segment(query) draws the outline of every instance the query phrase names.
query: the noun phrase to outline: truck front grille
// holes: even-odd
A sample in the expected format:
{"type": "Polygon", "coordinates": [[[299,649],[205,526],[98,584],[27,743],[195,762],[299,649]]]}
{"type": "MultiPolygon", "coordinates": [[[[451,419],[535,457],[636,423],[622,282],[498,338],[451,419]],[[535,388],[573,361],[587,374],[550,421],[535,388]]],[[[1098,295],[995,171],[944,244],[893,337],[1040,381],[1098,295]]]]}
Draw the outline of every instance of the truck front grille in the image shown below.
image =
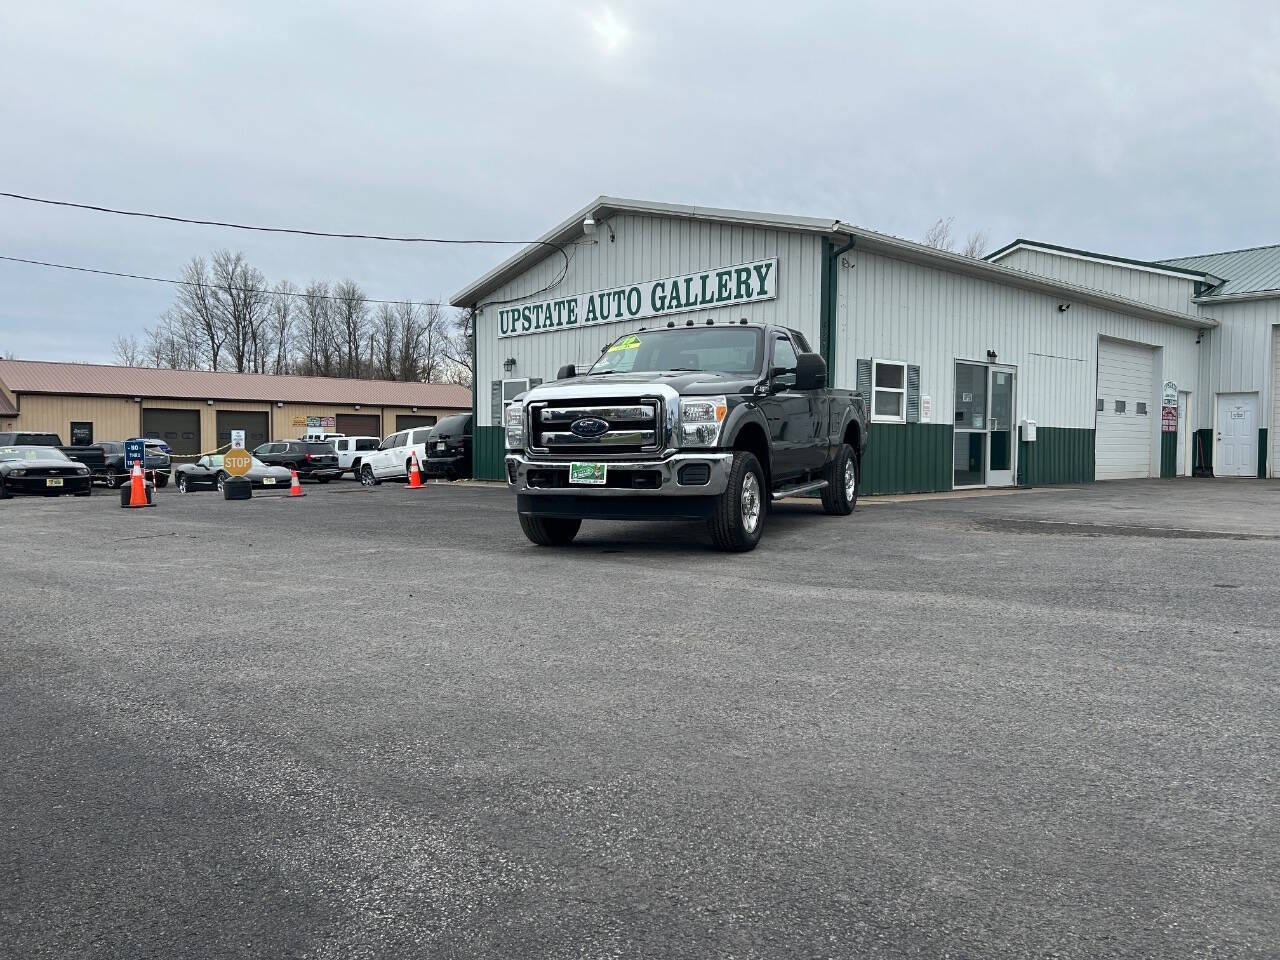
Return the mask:
{"type": "Polygon", "coordinates": [[[655,397],[642,397],[634,399],[580,400],[534,403],[530,405],[530,448],[539,453],[567,459],[607,458],[658,452],[663,448],[662,401],[655,397]]]}

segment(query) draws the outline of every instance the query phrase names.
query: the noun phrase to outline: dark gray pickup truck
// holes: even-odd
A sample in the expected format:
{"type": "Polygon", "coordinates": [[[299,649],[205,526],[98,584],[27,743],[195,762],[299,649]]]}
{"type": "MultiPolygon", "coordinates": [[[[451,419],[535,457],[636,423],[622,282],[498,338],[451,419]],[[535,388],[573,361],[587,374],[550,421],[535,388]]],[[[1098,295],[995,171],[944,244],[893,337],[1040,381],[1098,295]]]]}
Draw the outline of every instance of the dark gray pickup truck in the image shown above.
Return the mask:
{"type": "Polygon", "coordinates": [[[847,515],[854,509],[867,433],[868,412],[861,394],[827,387],[826,364],[797,330],[743,322],[728,324],[688,324],[626,334],[606,346],[591,368],[580,375],[571,365],[560,370],[557,379],[519,395],[505,410],[507,482],[516,493],[520,523],[528,539],[539,545],[566,545],[576,536],[584,518],[705,521],[715,547],[728,551],[751,551],[761,539],[772,501],[816,492],[828,514],[847,515]]]}

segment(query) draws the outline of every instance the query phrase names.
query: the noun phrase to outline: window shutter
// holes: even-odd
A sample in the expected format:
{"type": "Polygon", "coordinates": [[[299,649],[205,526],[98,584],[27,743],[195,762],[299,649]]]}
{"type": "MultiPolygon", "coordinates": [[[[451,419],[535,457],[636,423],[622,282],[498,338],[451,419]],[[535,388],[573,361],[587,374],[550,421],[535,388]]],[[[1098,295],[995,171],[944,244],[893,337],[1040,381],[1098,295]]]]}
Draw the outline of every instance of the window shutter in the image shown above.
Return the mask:
{"type": "Polygon", "coordinates": [[[918,365],[906,365],[906,421],[910,423],[918,423],[920,419],[920,369],[918,365]]]}
{"type": "Polygon", "coordinates": [[[872,367],[872,361],[868,359],[858,359],[856,367],[856,389],[867,401],[869,406],[871,401],[872,367]]]}
{"type": "Polygon", "coordinates": [[[503,426],[503,385],[501,380],[496,380],[492,382],[491,391],[491,412],[490,421],[493,426],[503,426]]]}

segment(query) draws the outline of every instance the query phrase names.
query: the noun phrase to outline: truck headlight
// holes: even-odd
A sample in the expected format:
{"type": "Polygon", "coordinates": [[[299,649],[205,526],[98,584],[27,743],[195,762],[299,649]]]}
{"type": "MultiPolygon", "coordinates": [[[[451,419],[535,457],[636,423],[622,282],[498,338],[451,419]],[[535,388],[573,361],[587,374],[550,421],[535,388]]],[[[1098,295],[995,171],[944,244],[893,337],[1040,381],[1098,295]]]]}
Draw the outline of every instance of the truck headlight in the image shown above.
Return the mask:
{"type": "Polygon", "coordinates": [[[705,397],[682,398],[680,404],[680,447],[710,447],[716,444],[721,426],[727,414],[727,401],[725,395],[705,397]]]}
{"type": "Polygon", "coordinates": [[[25,468],[18,468],[11,470],[9,474],[10,476],[19,477],[25,476],[27,472],[25,468]]]}
{"type": "Polygon", "coordinates": [[[504,412],[504,422],[506,430],[506,448],[511,449],[523,449],[526,442],[524,423],[524,409],[523,404],[511,403],[504,412]]]}

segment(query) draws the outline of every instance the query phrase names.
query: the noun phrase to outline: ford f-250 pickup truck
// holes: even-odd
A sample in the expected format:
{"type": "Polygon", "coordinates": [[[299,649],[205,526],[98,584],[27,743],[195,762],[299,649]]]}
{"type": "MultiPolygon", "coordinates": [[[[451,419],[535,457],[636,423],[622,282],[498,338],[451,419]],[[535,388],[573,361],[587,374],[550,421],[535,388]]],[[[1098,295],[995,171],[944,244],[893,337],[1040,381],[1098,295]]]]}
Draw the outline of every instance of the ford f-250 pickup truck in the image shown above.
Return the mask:
{"type": "Polygon", "coordinates": [[[688,323],[627,334],[605,346],[598,360],[582,375],[570,365],[560,369],[556,380],[520,394],[504,411],[507,483],[517,493],[517,509],[524,534],[537,545],[564,545],[576,536],[584,519],[700,520],[706,522],[714,545],[724,551],[751,551],[760,541],[773,500],[819,492],[826,514],[848,515],[856,505],[862,455],[867,441],[867,408],[861,394],[827,387],[826,364],[797,330],[743,321],[736,323],[688,323]]]}

